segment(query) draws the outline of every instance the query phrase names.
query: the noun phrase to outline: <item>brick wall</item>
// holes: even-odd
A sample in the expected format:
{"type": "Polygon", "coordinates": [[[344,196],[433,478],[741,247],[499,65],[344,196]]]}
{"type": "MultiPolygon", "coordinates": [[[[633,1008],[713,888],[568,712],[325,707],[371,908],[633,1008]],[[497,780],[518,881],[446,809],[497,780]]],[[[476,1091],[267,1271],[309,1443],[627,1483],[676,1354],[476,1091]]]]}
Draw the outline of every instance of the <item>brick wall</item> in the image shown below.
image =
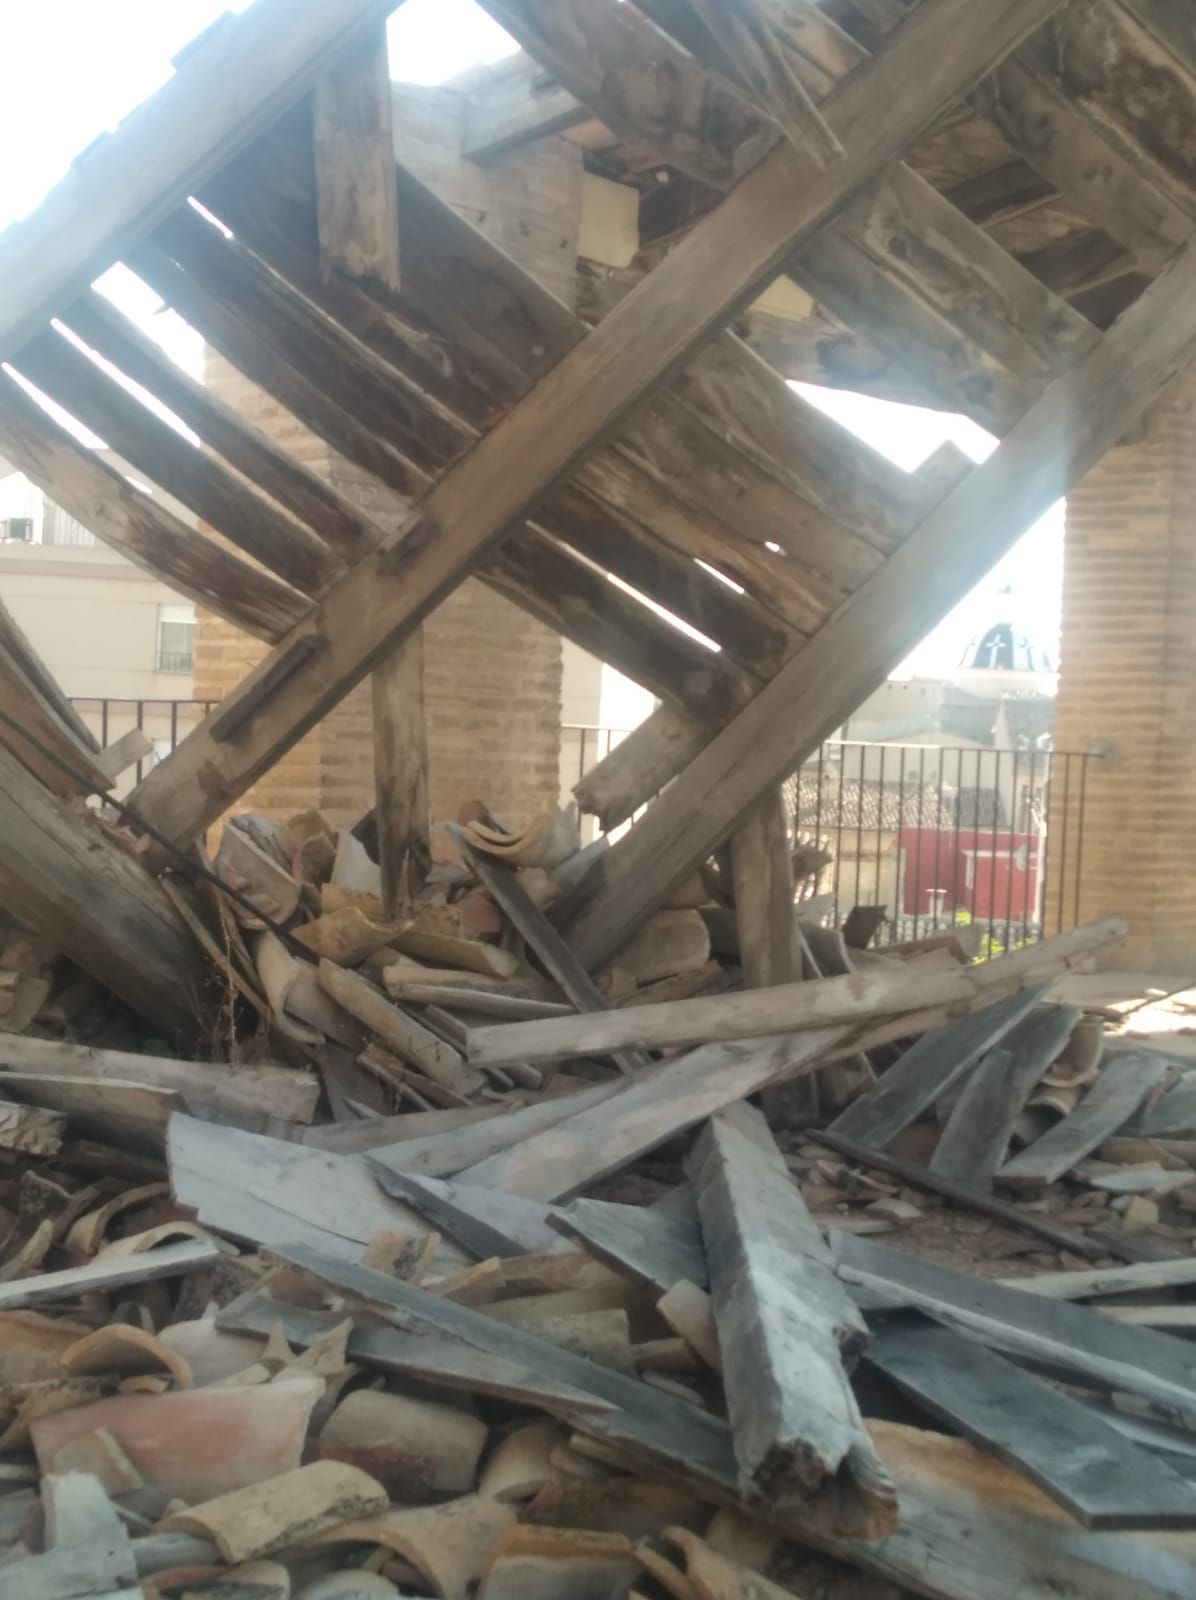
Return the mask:
{"type": "MultiPolygon", "coordinates": [[[[557,799],[561,712],[561,641],[557,635],[475,581],[468,582],[425,623],[425,668],[432,814],[436,818],[452,817],[465,799],[481,798],[514,823],[524,821],[557,799]]],[[[582,183],[581,152],[563,140],[550,139],[483,169],[459,158],[463,126],[461,96],[452,90],[395,86],[396,141],[401,159],[425,182],[557,294],[573,299],[582,183]]],[[[355,820],[372,802],[373,780],[370,690],[364,683],[250,792],[242,806],[275,815],[318,804],[336,825],[355,820]]],[[[386,525],[402,515],[402,502],[338,456],[221,360],[210,359],[207,379],[214,389],[386,525]]],[[[264,654],[263,647],[216,617],[201,613],[196,646],[195,691],[198,698],[222,698],[264,654]]]]}
{"type": "Polygon", "coordinates": [[[1116,913],[1130,922],[1130,941],[1108,957],[1115,966],[1185,972],[1196,949],[1196,852],[1193,847],[1196,782],[1196,478],[1196,372],[1174,383],[1152,410],[1138,436],[1113,450],[1068,499],[1060,685],[1056,733],[1058,749],[1098,752],[1088,769],[1082,849],[1074,827],[1066,842],[1056,826],[1050,845],[1048,904],[1062,895],[1069,909],[1078,875],[1082,920],[1116,913]]]}

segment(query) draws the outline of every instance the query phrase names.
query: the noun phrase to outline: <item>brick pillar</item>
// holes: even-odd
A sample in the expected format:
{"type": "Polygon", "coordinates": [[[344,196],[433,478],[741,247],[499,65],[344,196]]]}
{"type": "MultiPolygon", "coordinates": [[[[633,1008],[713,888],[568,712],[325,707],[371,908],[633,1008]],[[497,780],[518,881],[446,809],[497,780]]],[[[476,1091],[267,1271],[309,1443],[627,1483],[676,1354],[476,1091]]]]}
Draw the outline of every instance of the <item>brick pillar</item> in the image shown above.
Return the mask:
{"type": "Polygon", "coordinates": [[[1130,923],[1130,940],[1108,958],[1112,965],[1162,972],[1186,971],[1196,949],[1196,372],[1176,381],[1149,414],[1141,431],[1107,456],[1068,499],[1060,683],[1056,729],[1057,750],[1093,752],[1087,771],[1082,841],[1078,835],[1075,779],[1072,792],[1073,822],[1064,841],[1058,788],[1053,799],[1047,903],[1072,906],[1078,866],[1081,921],[1117,913],[1130,923]]]}

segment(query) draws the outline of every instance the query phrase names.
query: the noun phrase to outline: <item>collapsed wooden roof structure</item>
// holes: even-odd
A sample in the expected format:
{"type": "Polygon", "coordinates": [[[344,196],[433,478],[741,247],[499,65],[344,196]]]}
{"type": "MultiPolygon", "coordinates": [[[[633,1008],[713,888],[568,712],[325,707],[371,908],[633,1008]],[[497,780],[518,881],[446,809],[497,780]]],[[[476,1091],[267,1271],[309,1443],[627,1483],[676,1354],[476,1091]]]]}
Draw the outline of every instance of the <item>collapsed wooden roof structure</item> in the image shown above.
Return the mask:
{"type": "MultiPolygon", "coordinates": [[[[597,966],[724,840],[759,911],[740,936],[752,982],[791,977],[788,864],[775,788],[1051,503],[1111,447],[1196,351],[1196,27],[1183,0],[759,0],[726,8],[695,0],[484,0],[528,60],[478,90],[471,135],[478,159],[563,128],[645,193],[661,248],[645,276],[594,281],[582,320],[393,162],[381,28],[393,0],[259,0],[197,41],[167,86],[85,154],[39,209],[0,240],[0,453],[102,538],[179,590],[274,646],[261,667],[141,783],[130,804],[158,840],[185,850],[349,690],[374,671],[376,714],[390,731],[380,773],[391,884],[418,823],[419,716],[413,667],[420,621],[472,573],[656,692],[661,709],[582,783],[579,798],[610,827],[668,789],[595,867],[558,918],[583,964],[597,966]],[[380,526],[183,373],[88,285],[117,259],[126,262],[222,356],[395,496],[396,515],[380,526]],[[793,393],[770,360],[799,375],[964,411],[1001,436],[998,450],[974,468],[952,449],[907,477],[793,393]],[[32,399],[15,372],[102,436],[131,469],[193,510],[210,533],[189,528],[89,451],[32,399]],[[816,302],[807,324],[781,333],[749,308],[779,274],[790,274],[816,302]],[[112,375],[113,367],[184,421],[206,446],[196,451],[112,375]]],[[[50,792],[90,786],[94,754],[25,647],[2,640],[6,704],[79,774],[75,785],[5,724],[0,884],[13,911],[168,1030],[183,1032],[201,972],[174,909],[140,861],[93,832],[50,792]]]]}

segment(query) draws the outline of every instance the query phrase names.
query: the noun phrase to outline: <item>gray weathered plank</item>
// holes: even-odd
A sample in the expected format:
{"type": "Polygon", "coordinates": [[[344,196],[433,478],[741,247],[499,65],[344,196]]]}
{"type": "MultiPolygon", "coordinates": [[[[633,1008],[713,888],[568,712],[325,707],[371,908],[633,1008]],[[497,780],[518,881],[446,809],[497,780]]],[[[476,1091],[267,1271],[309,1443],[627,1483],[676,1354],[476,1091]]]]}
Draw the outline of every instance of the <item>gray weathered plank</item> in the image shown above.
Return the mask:
{"type": "Polygon", "coordinates": [[[1113,1055],[1074,1111],[1000,1169],[999,1181],[1020,1186],[1046,1185],[1058,1179],[1130,1120],[1168,1069],[1164,1059],[1147,1052],[1113,1055]]]}

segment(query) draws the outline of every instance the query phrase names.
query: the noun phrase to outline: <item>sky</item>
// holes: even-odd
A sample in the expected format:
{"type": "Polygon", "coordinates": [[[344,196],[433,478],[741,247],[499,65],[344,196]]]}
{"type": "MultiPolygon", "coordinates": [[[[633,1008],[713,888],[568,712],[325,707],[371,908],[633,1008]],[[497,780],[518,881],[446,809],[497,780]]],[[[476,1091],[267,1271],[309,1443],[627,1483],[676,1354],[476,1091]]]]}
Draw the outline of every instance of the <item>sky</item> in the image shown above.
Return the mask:
{"type": "MultiPolygon", "coordinates": [[[[0,229],[32,209],[77,155],[168,79],[174,54],[225,11],[243,11],[250,0],[0,0],[0,102],[4,107],[5,136],[0,143],[0,229]]],[[[968,641],[1005,611],[1056,656],[1062,576],[1062,505],[1020,542],[977,592],[935,630],[899,669],[899,675],[939,675],[956,667],[968,641]]],[[[515,45],[472,0],[406,0],[391,19],[389,37],[392,77],[431,85],[478,64],[493,62],[514,51],[515,45]]],[[[906,470],[914,470],[948,439],[979,461],[996,443],[970,421],[858,396],[794,387],[906,470]]],[[[120,268],[102,280],[103,291],[155,333],[177,359],[197,371],[200,343],[176,318],[154,318],[157,298],[120,268]]]]}

